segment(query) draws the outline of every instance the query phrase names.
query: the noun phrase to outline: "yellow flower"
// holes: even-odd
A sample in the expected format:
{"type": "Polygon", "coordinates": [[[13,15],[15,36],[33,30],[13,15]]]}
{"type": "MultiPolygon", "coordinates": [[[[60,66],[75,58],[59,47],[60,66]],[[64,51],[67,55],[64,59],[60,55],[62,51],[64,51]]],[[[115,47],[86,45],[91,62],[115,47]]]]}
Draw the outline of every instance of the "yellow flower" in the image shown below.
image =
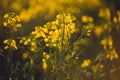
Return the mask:
{"type": "Polygon", "coordinates": [[[27,45],[28,43],[28,41],[26,41],[25,40],[24,45],[27,45]]]}
{"type": "Polygon", "coordinates": [[[44,41],[47,42],[50,40],[48,38],[44,38],[44,41]]]}
{"type": "Polygon", "coordinates": [[[3,43],[7,44],[8,42],[8,40],[4,40],[3,43]]]}
{"type": "Polygon", "coordinates": [[[22,26],[21,25],[19,18],[14,14],[16,13],[8,13],[10,14],[5,14],[4,17],[6,21],[4,23],[3,21],[3,26],[6,26],[13,30],[13,31],[17,31],[18,28],[22,26]],[[8,24],[10,26],[7,26],[8,24]]]}
{"type": "Polygon", "coordinates": [[[48,66],[45,59],[43,57],[42,62],[42,67],[44,71],[46,70],[48,66]]]}
{"type": "Polygon", "coordinates": [[[111,60],[116,59],[120,58],[119,57],[118,53],[114,50],[116,49],[113,49],[111,52],[106,55],[106,58],[111,60]]]}
{"type": "Polygon", "coordinates": [[[34,46],[37,44],[35,42],[31,42],[31,45],[34,46]]]}
{"type": "Polygon", "coordinates": [[[117,23],[118,21],[116,17],[113,18],[113,23],[117,23]]]}
{"type": "Polygon", "coordinates": [[[16,49],[17,50],[18,49],[16,45],[16,41],[14,40],[13,39],[10,45],[16,49]]]}
{"type": "Polygon", "coordinates": [[[4,49],[8,49],[10,47],[6,46],[5,45],[4,49]]]}
{"type": "Polygon", "coordinates": [[[107,9],[100,9],[99,14],[98,13],[99,17],[101,17],[105,18],[109,20],[111,18],[111,14],[109,8],[105,8],[107,9]]]}
{"type": "Polygon", "coordinates": [[[108,36],[108,44],[110,49],[112,49],[113,43],[112,36],[108,36]]]}
{"type": "Polygon", "coordinates": [[[97,37],[101,36],[102,32],[103,34],[103,29],[100,27],[95,27],[94,32],[97,37]]]}
{"type": "Polygon", "coordinates": [[[88,20],[87,16],[82,16],[81,20],[83,20],[81,21],[85,23],[88,22],[88,20]]]}
{"type": "Polygon", "coordinates": [[[8,24],[9,23],[5,22],[4,21],[3,26],[7,26],[8,24]]]}
{"type": "Polygon", "coordinates": [[[94,20],[92,17],[88,17],[88,20],[89,22],[93,22],[94,20]]]}
{"type": "Polygon", "coordinates": [[[5,49],[9,49],[7,48],[11,47],[17,50],[18,49],[16,43],[16,41],[12,39],[7,39],[9,40],[4,40],[3,43],[8,45],[3,48],[5,49]]]}
{"type": "Polygon", "coordinates": [[[107,47],[107,39],[106,38],[102,40],[101,39],[101,44],[102,44],[104,49],[108,48],[107,47]]]}
{"type": "Polygon", "coordinates": [[[81,65],[82,68],[86,67],[90,65],[91,61],[92,60],[88,59],[86,61],[85,59],[81,65]]]}
{"type": "Polygon", "coordinates": [[[33,52],[37,51],[34,49],[36,48],[31,47],[33,48],[29,49],[33,52]]]}
{"type": "Polygon", "coordinates": [[[43,31],[46,33],[48,33],[48,29],[47,28],[43,28],[43,31]]]}
{"type": "Polygon", "coordinates": [[[8,18],[9,16],[10,15],[6,14],[5,13],[4,18],[8,18]]]}

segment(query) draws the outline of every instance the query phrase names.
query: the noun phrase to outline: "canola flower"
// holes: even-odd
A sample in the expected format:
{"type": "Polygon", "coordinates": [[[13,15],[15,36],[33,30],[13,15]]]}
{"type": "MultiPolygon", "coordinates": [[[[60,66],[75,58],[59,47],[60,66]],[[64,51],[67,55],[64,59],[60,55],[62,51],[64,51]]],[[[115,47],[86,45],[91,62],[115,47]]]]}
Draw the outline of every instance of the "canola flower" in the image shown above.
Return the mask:
{"type": "Polygon", "coordinates": [[[37,48],[37,40],[31,37],[23,37],[22,39],[21,37],[20,43],[24,44],[24,45],[29,47],[30,51],[35,52],[36,52],[37,48]]]}
{"type": "Polygon", "coordinates": [[[103,39],[102,41],[101,39],[101,44],[105,50],[106,49],[108,48],[111,49],[113,48],[113,43],[112,36],[109,35],[108,37],[103,39]]]}
{"type": "Polygon", "coordinates": [[[110,9],[108,8],[104,8],[106,9],[100,9],[98,15],[99,17],[104,18],[108,20],[112,19],[111,18],[111,16],[110,9]]]}
{"type": "Polygon", "coordinates": [[[45,43],[46,43],[46,46],[53,47],[58,47],[60,50],[63,45],[62,44],[66,45],[71,37],[71,36],[75,31],[75,23],[73,22],[75,19],[75,17],[70,14],[68,14],[62,13],[64,14],[60,14],[55,17],[58,18],[54,21],[46,23],[43,27],[39,26],[35,27],[35,29],[31,34],[34,38],[38,39],[39,38],[43,38],[45,43]]]}
{"type": "Polygon", "coordinates": [[[5,14],[4,17],[5,21],[3,22],[3,26],[6,27],[7,27],[14,31],[15,31],[19,30],[17,29],[21,27],[20,19],[19,18],[16,14],[15,16],[15,13],[8,13],[10,14],[5,14]]]}
{"type": "Polygon", "coordinates": [[[3,48],[5,49],[12,48],[16,50],[18,49],[16,42],[14,39],[7,39],[2,42],[5,44],[7,45],[3,48]]]}
{"type": "Polygon", "coordinates": [[[113,60],[114,59],[118,59],[119,57],[119,56],[115,49],[112,50],[108,53],[106,55],[106,59],[113,60]]]}
{"type": "Polygon", "coordinates": [[[90,22],[90,23],[94,21],[94,19],[90,16],[84,15],[81,17],[81,21],[84,23],[86,23],[90,22]]]}
{"type": "Polygon", "coordinates": [[[43,53],[42,66],[42,67],[45,72],[48,66],[47,62],[50,57],[50,56],[47,52],[43,52],[43,53]]]}
{"type": "Polygon", "coordinates": [[[101,26],[97,26],[96,28],[95,26],[94,32],[97,37],[101,36],[103,32],[103,28],[101,26]]]}
{"type": "Polygon", "coordinates": [[[85,59],[81,65],[82,68],[84,68],[90,65],[91,61],[90,59],[86,59],[86,61],[85,59]]]}

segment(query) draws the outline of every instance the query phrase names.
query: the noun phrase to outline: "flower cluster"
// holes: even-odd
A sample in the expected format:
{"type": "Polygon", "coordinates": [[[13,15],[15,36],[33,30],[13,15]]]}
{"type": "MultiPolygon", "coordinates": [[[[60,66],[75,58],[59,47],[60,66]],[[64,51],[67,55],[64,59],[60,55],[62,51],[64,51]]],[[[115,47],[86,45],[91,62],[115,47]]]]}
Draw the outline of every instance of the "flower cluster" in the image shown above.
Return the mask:
{"type": "Polygon", "coordinates": [[[104,49],[112,49],[113,47],[113,43],[112,36],[109,36],[107,37],[102,40],[101,41],[101,45],[102,45],[104,49]]]}
{"type": "Polygon", "coordinates": [[[31,38],[32,37],[23,37],[20,41],[21,44],[22,42],[25,46],[29,46],[30,51],[35,52],[37,49],[37,41],[36,40],[31,38]]]}
{"type": "Polygon", "coordinates": [[[47,34],[47,37],[43,39],[46,39],[44,40],[48,39],[48,42],[46,41],[47,44],[45,45],[50,46],[55,46],[53,47],[59,46],[59,49],[62,45],[63,43],[63,45],[67,44],[67,43],[71,37],[71,35],[74,31],[75,33],[75,24],[73,22],[75,19],[75,17],[70,15],[71,14],[65,15],[67,14],[60,14],[62,15],[57,15],[56,18],[58,18],[54,21],[50,23],[48,23],[44,26],[47,27],[49,29],[49,33],[45,33],[47,34]]]}
{"type": "Polygon", "coordinates": [[[18,31],[16,30],[21,27],[21,25],[19,17],[16,15],[14,14],[16,13],[8,13],[10,14],[6,14],[4,15],[5,21],[3,22],[3,26],[8,27],[14,31],[18,31]]]}
{"type": "Polygon", "coordinates": [[[120,58],[119,57],[119,56],[115,49],[110,50],[112,51],[108,51],[110,52],[106,54],[106,58],[111,60],[116,59],[120,58]]]}
{"type": "Polygon", "coordinates": [[[110,9],[108,8],[104,8],[106,9],[100,9],[98,15],[99,17],[104,18],[108,20],[110,20],[111,16],[110,9]]]}
{"type": "Polygon", "coordinates": [[[35,30],[30,34],[36,39],[37,39],[41,37],[46,37],[45,33],[49,32],[48,31],[48,29],[46,28],[40,27],[42,26],[37,26],[36,28],[35,26],[35,30]]]}
{"type": "Polygon", "coordinates": [[[18,49],[17,44],[16,46],[16,41],[12,39],[7,39],[2,42],[7,45],[3,48],[5,49],[12,48],[16,50],[18,49]]]}
{"type": "Polygon", "coordinates": [[[33,38],[40,38],[40,37],[44,38],[44,42],[46,43],[46,46],[53,47],[57,47],[58,45],[59,49],[61,49],[59,48],[63,45],[62,44],[64,45],[68,42],[71,37],[72,33],[75,32],[75,24],[73,22],[75,19],[75,17],[70,15],[71,14],[65,15],[67,14],[60,14],[62,15],[57,15],[56,17],[57,19],[55,21],[49,22],[42,27],[41,26],[35,27],[35,31],[34,31],[30,34],[35,37],[33,38]]]}

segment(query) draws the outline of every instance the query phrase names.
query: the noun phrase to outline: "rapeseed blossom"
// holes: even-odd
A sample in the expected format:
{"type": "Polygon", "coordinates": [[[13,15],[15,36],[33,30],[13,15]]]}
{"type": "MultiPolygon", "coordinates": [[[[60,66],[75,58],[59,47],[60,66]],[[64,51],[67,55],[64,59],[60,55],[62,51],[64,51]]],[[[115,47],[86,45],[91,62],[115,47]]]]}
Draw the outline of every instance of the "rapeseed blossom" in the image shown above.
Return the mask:
{"type": "Polygon", "coordinates": [[[5,44],[7,45],[3,48],[5,49],[12,48],[16,50],[18,49],[16,42],[14,39],[7,39],[2,42],[5,44]]]}
{"type": "Polygon", "coordinates": [[[3,26],[6,27],[7,27],[14,31],[18,31],[16,30],[21,27],[21,25],[19,17],[16,15],[14,14],[16,13],[8,13],[10,14],[5,14],[4,17],[5,21],[3,22],[3,26]]]}
{"type": "Polygon", "coordinates": [[[56,47],[60,49],[61,49],[62,46],[67,44],[68,43],[70,38],[71,38],[71,36],[75,31],[75,24],[73,22],[75,19],[75,17],[69,14],[68,15],[64,13],[56,16],[57,19],[54,21],[46,23],[43,27],[39,26],[35,27],[35,30],[30,34],[34,37],[32,38],[43,38],[45,43],[46,43],[46,46],[52,47],[56,47]]]}
{"type": "Polygon", "coordinates": [[[113,48],[113,43],[112,36],[108,36],[108,37],[103,39],[102,41],[101,39],[101,44],[105,50],[106,49],[108,48],[111,49],[113,48]]]}
{"type": "Polygon", "coordinates": [[[31,37],[23,37],[20,41],[20,43],[24,44],[25,46],[29,46],[30,51],[35,52],[37,49],[37,40],[31,37]]]}
{"type": "Polygon", "coordinates": [[[106,54],[106,58],[111,60],[116,59],[120,58],[119,57],[119,56],[115,49],[112,50],[108,53],[106,54]]]}
{"type": "Polygon", "coordinates": [[[86,67],[90,65],[91,61],[90,59],[86,59],[86,61],[85,59],[81,65],[82,68],[86,67]]]}

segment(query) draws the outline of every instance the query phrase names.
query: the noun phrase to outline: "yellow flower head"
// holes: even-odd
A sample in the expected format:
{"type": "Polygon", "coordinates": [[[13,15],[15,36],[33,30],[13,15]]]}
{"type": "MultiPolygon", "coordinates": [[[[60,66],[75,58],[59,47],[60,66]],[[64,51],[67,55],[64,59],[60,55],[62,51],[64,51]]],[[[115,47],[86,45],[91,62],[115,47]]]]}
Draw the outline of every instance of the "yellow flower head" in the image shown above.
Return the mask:
{"type": "Polygon", "coordinates": [[[107,52],[106,58],[111,60],[116,59],[120,58],[119,57],[119,56],[115,49],[113,49],[113,50],[108,53],[107,52]]]}
{"type": "Polygon", "coordinates": [[[21,27],[21,25],[19,17],[16,15],[14,14],[16,13],[8,13],[10,14],[6,14],[4,15],[5,21],[3,22],[3,26],[7,27],[13,30],[13,31],[17,31],[17,29],[21,27]]]}
{"type": "Polygon", "coordinates": [[[85,59],[81,65],[82,68],[86,67],[90,65],[91,61],[90,59],[86,59],[86,61],[85,59]]]}
{"type": "Polygon", "coordinates": [[[7,49],[11,47],[17,50],[18,48],[16,44],[16,41],[12,39],[7,39],[2,42],[7,45],[3,48],[6,49],[7,49]]]}

